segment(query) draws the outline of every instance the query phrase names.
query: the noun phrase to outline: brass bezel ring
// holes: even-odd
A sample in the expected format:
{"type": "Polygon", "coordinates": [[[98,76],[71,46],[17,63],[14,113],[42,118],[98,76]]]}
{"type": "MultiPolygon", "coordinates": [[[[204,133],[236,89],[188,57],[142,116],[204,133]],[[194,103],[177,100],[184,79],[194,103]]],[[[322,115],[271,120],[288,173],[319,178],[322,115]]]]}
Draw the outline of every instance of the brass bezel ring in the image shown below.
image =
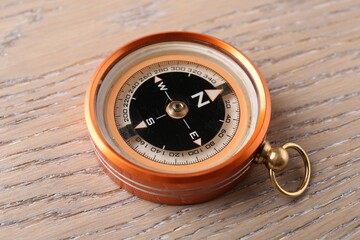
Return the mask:
{"type": "Polygon", "coordinates": [[[294,143],[287,143],[282,146],[284,149],[288,149],[288,148],[296,150],[300,155],[301,156],[304,163],[305,171],[305,173],[301,187],[296,191],[294,192],[290,192],[283,189],[280,185],[276,179],[275,171],[271,169],[269,169],[269,175],[272,183],[277,190],[281,193],[287,196],[292,197],[297,197],[301,195],[306,189],[310,181],[311,169],[310,161],[305,151],[298,145],[294,143]]]}

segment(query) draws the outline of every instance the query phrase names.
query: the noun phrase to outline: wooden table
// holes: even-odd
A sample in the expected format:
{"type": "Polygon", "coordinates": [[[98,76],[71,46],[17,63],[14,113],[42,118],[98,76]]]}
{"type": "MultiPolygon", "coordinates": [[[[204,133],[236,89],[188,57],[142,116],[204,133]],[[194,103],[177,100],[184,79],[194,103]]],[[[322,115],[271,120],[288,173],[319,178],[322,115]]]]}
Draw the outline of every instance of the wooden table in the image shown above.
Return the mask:
{"type": "MultiPolygon", "coordinates": [[[[0,6],[0,239],[223,239],[316,239],[360,239],[359,173],[360,167],[360,2],[355,0],[332,1],[326,0],[300,1],[147,1],[25,0],[2,0],[0,6]],[[264,166],[256,166],[248,177],[234,189],[223,196],[212,201],[197,205],[175,206],[157,204],[140,199],[126,192],[113,183],[100,167],[89,140],[83,109],[84,94],[93,73],[106,56],[125,43],[147,34],[170,30],[193,31],[211,35],[233,44],[254,60],[267,81],[271,92],[273,111],[268,138],[275,146],[290,141],[297,142],[308,151],[313,167],[312,179],[308,190],[301,198],[291,199],[284,197],[273,189],[264,166]]],[[[295,159],[279,178],[285,188],[294,189],[300,184],[303,171],[302,162],[295,159]]]]}

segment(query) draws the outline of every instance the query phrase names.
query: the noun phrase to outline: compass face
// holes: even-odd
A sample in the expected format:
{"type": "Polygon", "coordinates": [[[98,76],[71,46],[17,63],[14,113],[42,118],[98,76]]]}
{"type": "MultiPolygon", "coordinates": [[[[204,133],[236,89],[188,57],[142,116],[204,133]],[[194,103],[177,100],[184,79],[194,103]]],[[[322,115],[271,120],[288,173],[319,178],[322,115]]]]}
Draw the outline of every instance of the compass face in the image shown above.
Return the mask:
{"type": "Polygon", "coordinates": [[[101,81],[96,97],[96,111],[100,130],[106,141],[117,154],[127,161],[144,168],[167,173],[186,173],[195,172],[211,168],[225,162],[238,153],[251,137],[257,124],[259,109],[257,92],[247,72],[236,62],[230,57],[214,48],[198,43],[182,41],[167,41],[138,48],[119,60],[112,62],[101,81]]]}
{"type": "Polygon", "coordinates": [[[172,60],[153,63],[137,70],[125,83],[121,88],[116,97],[114,117],[118,130],[121,136],[131,148],[139,154],[154,161],[166,164],[180,165],[196,163],[215,155],[227,146],[233,137],[238,127],[240,116],[240,108],[236,95],[227,81],[215,71],[203,65],[189,61],[181,60],[172,60]],[[129,114],[124,115],[124,111],[129,114]]]}

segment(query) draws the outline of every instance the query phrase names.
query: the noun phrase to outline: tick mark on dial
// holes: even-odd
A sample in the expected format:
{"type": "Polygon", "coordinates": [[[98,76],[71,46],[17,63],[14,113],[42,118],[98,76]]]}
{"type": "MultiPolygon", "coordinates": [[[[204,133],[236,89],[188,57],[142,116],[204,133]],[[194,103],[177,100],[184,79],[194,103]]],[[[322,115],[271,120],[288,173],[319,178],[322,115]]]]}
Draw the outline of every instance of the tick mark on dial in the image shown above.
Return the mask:
{"type": "Polygon", "coordinates": [[[167,92],[166,90],[165,93],[166,95],[170,101],[173,101],[167,92]]]}
{"type": "Polygon", "coordinates": [[[166,116],[166,114],[164,114],[156,118],[156,120],[160,119],[166,116]]]}
{"type": "Polygon", "coordinates": [[[190,127],[185,119],[183,119],[183,121],[187,127],[189,130],[190,128],[190,127]]]}

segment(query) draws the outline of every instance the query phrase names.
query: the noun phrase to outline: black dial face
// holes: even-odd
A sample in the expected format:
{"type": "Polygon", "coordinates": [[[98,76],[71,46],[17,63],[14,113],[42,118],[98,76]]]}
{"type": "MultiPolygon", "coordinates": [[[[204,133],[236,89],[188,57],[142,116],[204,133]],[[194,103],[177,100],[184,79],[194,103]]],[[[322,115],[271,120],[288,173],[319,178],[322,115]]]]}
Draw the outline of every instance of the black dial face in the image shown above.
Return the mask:
{"type": "Polygon", "coordinates": [[[135,72],[125,83],[118,93],[115,104],[115,122],[121,136],[132,149],[147,158],[160,163],[177,165],[190,164],[202,161],[215,155],[228,145],[236,132],[239,122],[240,111],[238,100],[229,83],[220,75],[208,67],[192,62],[175,60],[171,61],[158,62],[142,68],[135,72]]]}
{"type": "Polygon", "coordinates": [[[224,90],[215,88],[211,83],[196,75],[189,74],[182,72],[171,72],[161,74],[151,78],[142,84],[135,92],[132,98],[137,99],[130,102],[130,119],[138,134],[146,141],[159,148],[175,151],[181,151],[193,149],[207,143],[214,138],[222,126],[222,122],[218,120],[224,119],[225,112],[225,108],[223,100],[220,93],[224,90]],[[135,128],[144,123],[150,127],[135,128]],[[207,93],[219,95],[212,99],[207,93]],[[176,115],[175,107],[178,107],[179,114],[176,115]]]}

